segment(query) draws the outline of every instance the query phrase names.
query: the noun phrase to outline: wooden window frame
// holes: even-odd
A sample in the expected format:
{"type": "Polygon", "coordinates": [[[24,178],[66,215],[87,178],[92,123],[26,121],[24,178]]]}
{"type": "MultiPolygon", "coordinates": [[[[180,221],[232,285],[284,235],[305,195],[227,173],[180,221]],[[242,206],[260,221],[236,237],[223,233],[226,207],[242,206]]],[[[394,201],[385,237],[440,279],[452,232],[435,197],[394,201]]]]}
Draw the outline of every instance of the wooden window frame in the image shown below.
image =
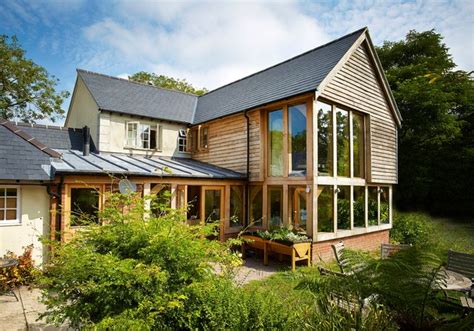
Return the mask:
{"type": "MultiPolygon", "coordinates": [[[[104,206],[105,201],[105,188],[103,184],[66,184],[65,190],[66,194],[65,197],[65,201],[63,213],[64,218],[64,228],[66,231],[66,224],[69,231],[71,230],[83,228],[83,226],[71,226],[71,214],[72,210],[71,207],[72,189],[94,189],[98,191],[99,195],[98,208],[98,212],[102,211],[104,206]]],[[[99,217],[99,224],[103,224],[99,217]]]]}
{"type": "Polygon", "coordinates": [[[125,140],[125,144],[124,148],[129,149],[149,151],[162,151],[163,147],[163,139],[162,124],[148,124],[143,122],[137,121],[126,121],[125,140]],[[140,137],[140,127],[147,125],[149,129],[148,138],[148,148],[143,147],[144,142],[140,137]],[[136,136],[135,140],[138,145],[130,145],[128,137],[129,127],[132,124],[137,126],[136,132],[136,136]],[[155,148],[151,148],[151,139],[152,131],[155,131],[155,140],[156,144],[155,148]]]}
{"type": "Polygon", "coordinates": [[[208,151],[209,149],[209,126],[207,125],[200,125],[198,128],[198,151],[203,152],[208,151]],[[207,140],[205,146],[204,144],[204,140],[203,136],[205,131],[207,135],[206,140],[207,140]]]}
{"type": "Polygon", "coordinates": [[[12,188],[16,190],[16,219],[14,220],[6,220],[6,213],[7,209],[9,210],[13,210],[13,208],[7,208],[6,195],[5,196],[1,196],[0,199],[4,199],[4,208],[0,208],[4,211],[4,219],[0,221],[0,227],[5,226],[9,226],[20,225],[22,224],[21,219],[21,187],[18,185],[0,185],[0,191],[6,192],[6,189],[12,189],[12,188]]]}

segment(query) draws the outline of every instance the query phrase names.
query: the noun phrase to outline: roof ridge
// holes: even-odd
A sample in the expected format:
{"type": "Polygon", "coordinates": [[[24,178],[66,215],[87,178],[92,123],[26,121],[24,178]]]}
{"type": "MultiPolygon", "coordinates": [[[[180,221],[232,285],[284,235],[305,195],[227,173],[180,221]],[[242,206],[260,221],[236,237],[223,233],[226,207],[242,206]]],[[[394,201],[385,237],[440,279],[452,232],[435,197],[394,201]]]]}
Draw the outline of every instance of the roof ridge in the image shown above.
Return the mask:
{"type": "Polygon", "coordinates": [[[223,88],[244,80],[261,73],[293,60],[315,51],[324,47],[342,40],[356,34],[366,30],[367,26],[357,30],[336,39],[328,42],[324,44],[304,52],[293,57],[288,59],[266,68],[251,74],[229,83],[212,90],[202,95],[198,96],[198,98],[205,96],[223,88]]]}
{"type": "Polygon", "coordinates": [[[39,150],[52,157],[56,158],[60,158],[61,154],[48,147],[48,146],[41,142],[36,138],[32,136],[26,132],[22,130],[12,122],[6,119],[0,119],[0,125],[11,131],[13,133],[20,138],[31,144],[39,150]]]}
{"type": "Polygon", "coordinates": [[[138,82],[127,79],[109,75],[91,71],[79,68],[76,68],[76,71],[94,75],[101,76],[106,78],[113,79],[130,83],[142,86],[150,87],[156,89],[172,92],[183,94],[189,96],[198,97],[198,95],[181,91],[171,89],[152,85],[138,82]]]}
{"type": "Polygon", "coordinates": [[[20,122],[16,121],[14,122],[13,122],[16,126],[27,127],[45,129],[57,130],[62,131],[70,130],[75,131],[82,131],[82,128],[74,128],[63,126],[56,125],[40,124],[32,123],[20,122]]]}

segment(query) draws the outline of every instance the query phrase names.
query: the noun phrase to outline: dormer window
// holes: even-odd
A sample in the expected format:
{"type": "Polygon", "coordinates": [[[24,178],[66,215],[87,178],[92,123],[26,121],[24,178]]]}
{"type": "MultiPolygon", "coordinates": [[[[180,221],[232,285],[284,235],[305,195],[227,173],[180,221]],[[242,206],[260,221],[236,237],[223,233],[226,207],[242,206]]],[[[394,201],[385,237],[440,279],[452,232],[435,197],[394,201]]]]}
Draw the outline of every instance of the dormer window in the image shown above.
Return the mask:
{"type": "Polygon", "coordinates": [[[160,125],[154,125],[146,124],[138,122],[127,122],[126,145],[127,148],[131,148],[151,150],[161,150],[162,130],[160,125]]]}

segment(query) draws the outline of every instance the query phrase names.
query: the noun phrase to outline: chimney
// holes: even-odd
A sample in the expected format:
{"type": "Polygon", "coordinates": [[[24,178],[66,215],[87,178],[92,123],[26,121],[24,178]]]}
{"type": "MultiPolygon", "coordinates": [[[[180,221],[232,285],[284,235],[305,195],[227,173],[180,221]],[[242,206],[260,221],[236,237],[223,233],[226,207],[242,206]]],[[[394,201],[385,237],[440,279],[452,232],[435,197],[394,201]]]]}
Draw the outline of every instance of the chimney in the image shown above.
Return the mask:
{"type": "Polygon", "coordinates": [[[83,132],[83,156],[88,156],[90,152],[90,129],[88,126],[84,126],[82,130],[83,132]]]}

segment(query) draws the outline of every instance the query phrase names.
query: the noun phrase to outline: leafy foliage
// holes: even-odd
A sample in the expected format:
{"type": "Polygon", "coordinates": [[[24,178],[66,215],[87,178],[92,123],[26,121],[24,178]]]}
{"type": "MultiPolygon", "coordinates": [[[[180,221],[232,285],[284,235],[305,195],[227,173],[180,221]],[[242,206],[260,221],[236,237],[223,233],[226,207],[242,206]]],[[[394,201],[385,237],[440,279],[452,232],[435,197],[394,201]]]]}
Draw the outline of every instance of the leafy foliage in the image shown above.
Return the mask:
{"type": "Polygon", "coordinates": [[[20,46],[16,37],[9,37],[5,35],[0,35],[0,61],[1,65],[0,76],[0,117],[8,119],[20,120],[28,123],[43,119],[49,119],[53,122],[64,115],[64,111],[61,106],[65,98],[69,97],[69,92],[65,91],[60,92],[56,92],[55,87],[58,81],[55,77],[49,75],[46,69],[36,64],[31,60],[25,58],[25,52],[20,46]]]}
{"type": "Polygon", "coordinates": [[[17,287],[18,286],[27,285],[31,284],[34,280],[36,275],[36,270],[34,266],[34,262],[32,257],[33,245],[28,245],[30,246],[25,247],[23,254],[19,256],[12,252],[7,252],[2,258],[9,259],[17,259],[19,263],[17,266],[8,268],[0,268],[0,293],[7,291],[9,286],[17,287]]]}
{"type": "Polygon", "coordinates": [[[390,233],[390,236],[393,241],[404,244],[408,244],[421,246],[425,246],[431,244],[431,238],[432,228],[428,222],[423,214],[396,214],[393,221],[393,227],[390,233]]]}
{"type": "Polygon", "coordinates": [[[466,175],[474,172],[474,88],[471,74],[460,70],[455,70],[455,65],[447,47],[442,41],[441,35],[432,30],[423,32],[410,31],[402,42],[386,42],[377,51],[403,118],[403,125],[399,133],[399,183],[395,198],[401,209],[412,209],[423,207],[431,211],[455,214],[469,214],[474,203],[474,193],[471,188],[474,184],[474,177],[466,175]]]}
{"type": "Polygon", "coordinates": [[[162,75],[158,75],[154,73],[150,73],[142,71],[129,76],[129,80],[141,83],[148,84],[155,86],[183,92],[198,95],[204,94],[209,91],[205,88],[200,89],[195,87],[184,79],[179,79],[162,75]]]}

